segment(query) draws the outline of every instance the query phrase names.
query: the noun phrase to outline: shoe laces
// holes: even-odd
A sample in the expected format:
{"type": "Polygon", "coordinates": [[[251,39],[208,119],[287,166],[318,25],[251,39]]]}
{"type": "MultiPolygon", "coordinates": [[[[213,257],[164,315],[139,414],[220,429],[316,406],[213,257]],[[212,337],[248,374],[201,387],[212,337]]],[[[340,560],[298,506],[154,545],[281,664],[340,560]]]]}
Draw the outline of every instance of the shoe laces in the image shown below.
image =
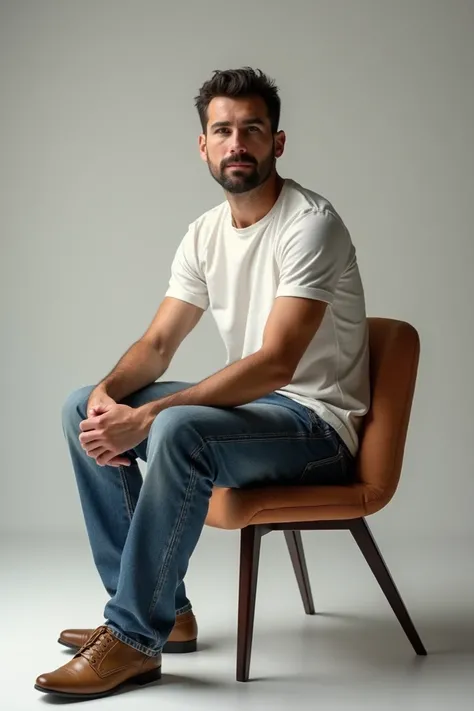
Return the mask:
{"type": "Polygon", "coordinates": [[[111,633],[106,626],[99,626],[82,647],[77,651],[76,656],[82,656],[91,663],[94,664],[100,660],[109,649],[111,645],[115,643],[116,639],[111,633]]]}

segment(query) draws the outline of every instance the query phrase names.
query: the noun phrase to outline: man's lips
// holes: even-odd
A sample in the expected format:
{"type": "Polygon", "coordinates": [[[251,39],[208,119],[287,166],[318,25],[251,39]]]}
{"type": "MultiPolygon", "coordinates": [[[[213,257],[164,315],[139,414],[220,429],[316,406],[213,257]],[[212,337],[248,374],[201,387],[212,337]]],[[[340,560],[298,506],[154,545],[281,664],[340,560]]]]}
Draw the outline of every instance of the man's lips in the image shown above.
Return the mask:
{"type": "Polygon", "coordinates": [[[232,168],[249,167],[253,167],[253,164],[249,163],[236,163],[234,164],[230,164],[227,166],[225,167],[232,168]]]}

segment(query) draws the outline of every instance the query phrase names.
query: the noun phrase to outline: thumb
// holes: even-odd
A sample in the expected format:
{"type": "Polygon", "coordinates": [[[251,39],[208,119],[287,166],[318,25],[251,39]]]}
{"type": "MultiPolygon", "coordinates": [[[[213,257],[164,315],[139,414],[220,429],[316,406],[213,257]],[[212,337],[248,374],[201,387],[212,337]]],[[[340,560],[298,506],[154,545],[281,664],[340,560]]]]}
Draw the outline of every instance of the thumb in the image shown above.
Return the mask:
{"type": "Polygon", "coordinates": [[[91,417],[101,414],[107,410],[104,406],[99,405],[97,406],[93,406],[89,411],[88,416],[91,417]]]}
{"type": "Polygon", "coordinates": [[[108,403],[100,403],[97,405],[93,406],[91,410],[91,414],[102,414],[107,412],[112,409],[115,405],[115,403],[110,403],[106,402],[108,403]]]}
{"type": "Polygon", "coordinates": [[[100,402],[92,407],[88,411],[88,417],[92,417],[98,415],[104,414],[109,411],[117,404],[113,402],[100,402]]]}

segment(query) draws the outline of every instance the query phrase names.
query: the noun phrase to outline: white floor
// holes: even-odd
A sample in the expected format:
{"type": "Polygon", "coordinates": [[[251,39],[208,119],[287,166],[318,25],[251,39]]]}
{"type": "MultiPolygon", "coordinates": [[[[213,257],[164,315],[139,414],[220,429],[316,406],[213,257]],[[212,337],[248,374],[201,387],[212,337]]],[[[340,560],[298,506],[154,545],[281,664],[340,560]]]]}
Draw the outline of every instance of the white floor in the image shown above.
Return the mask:
{"type": "MultiPolygon", "coordinates": [[[[388,539],[383,533],[383,524],[370,524],[430,656],[417,658],[370,571],[347,531],[303,533],[316,608],[321,614],[305,617],[282,534],[272,533],[263,539],[250,683],[235,682],[235,637],[237,602],[238,533],[205,529],[188,574],[188,586],[200,627],[200,652],[188,655],[165,655],[162,680],[144,688],[131,688],[112,697],[87,702],[87,709],[148,709],[163,711],[178,709],[284,709],[358,709],[384,711],[394,709],[455,711],[474,708],[474,565],[470,541],[413,541],[388,539]]],[[[0,707],[3,711],[27,711],[67,703],[33,690],[36,676],[66,663],[71,654],[56,643],[59,631],[66,627],[95,627],[103,622],[102,612],[106,599],[92,561],[85,536],[48,538],[40,536],[1,540],[0,585],[1,618],[0,707]]]]}

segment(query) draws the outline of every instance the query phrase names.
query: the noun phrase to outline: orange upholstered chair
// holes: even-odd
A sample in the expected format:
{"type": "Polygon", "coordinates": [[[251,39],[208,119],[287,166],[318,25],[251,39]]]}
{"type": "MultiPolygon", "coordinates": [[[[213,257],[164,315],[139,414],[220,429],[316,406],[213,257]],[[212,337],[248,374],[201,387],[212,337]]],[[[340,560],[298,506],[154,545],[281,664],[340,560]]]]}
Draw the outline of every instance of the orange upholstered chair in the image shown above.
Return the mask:
{"type": "Polygon", "coordinates": [[[364,518],[382,509],[392,498],[399,482],[418,365],[420,345],[417,331],[407,322],[383,318],[369,318],[371,406],[365,418],[357,461],[357,481],[350,486],[288,486],[245,489],[214,488],[206,521],[209,526],[225,529],[241,529],[241,544],[237,652],[237,681],[248,681],[249,674],[260,544],[262,536],[275,529],[284,532],[306,613],[315,614],[301,538],[300,530],[349,529],[362,552],[417,654],[425,655],[426,651],[364,518]]]}

